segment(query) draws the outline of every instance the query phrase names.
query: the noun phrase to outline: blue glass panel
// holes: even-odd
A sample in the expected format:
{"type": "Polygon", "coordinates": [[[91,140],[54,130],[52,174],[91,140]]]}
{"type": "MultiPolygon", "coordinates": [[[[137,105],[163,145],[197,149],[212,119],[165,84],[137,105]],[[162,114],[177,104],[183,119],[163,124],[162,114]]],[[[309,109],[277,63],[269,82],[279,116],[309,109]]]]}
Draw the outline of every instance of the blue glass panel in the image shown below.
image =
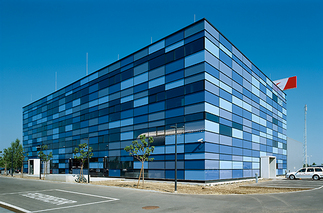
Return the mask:
{"type": "Polygon", "coordinates": [[[147,105],[145,106],[139,107],[134,109],[134,116],[136,116],[146,114],[148,113],[148,106],[147,105]]]}
{"type": "Polygon", "coordinates": [[[252,142],[248,141],[243,141],[243,148],[251,149],[252,147],[252,142]]]}
{"type": "Polygon", "coordinates": [[[120,170],[118,169],[109,169],[109,176],[112,177],[120,177],[120,170]]]}
{"type": "Polygon", "coordinates": [[[203,143],[196,143],[192,144],[185,144],[185,153],[189,153],[204,152],[205,150],[205,144],[203,143]]]}
{"type": "Polygon", "coordinates": [[[201,31],[201,32],[194,34],[194,35],[187,38],[185,38],[185,44],[187,44],[191,42],[200,38],[204,37],[205,34],[203,33],[206,31],[201,31]]]}
{"type": "Polygon", "coordinates": [[[168,75],[166,75],[166,83],[167,83],[180,79],[184,78],[184,70],[180,70],[180,71],[175,72],[168,75]]]}
{"type": "MultiPolygon", "coordinates": [[[[198,92],[200,93],[195,93],[188,95],[185,96],[185,105],[188,105],[201,102],[204,102],[205,98],[204,100],[204,92],[198,92]]],[[[211,94],[210,92],[209,94],[211,94]]]]}
{"type": "MultiPolygon", "coordinates": [[[[166,179],[174,179],[175,177],[175,170],[166,170],[165,175],[166,175],[166,179]]],[[[184,170],[177,170],[177,178],[180,179],[184,179],[184,170]]]]}
{"type": "Polygon", "coordinates": [[[219,39],[222,44],[229,50],[232,52],[232,45],[225,37],[220,34],[220,38],[219,39]]]}
{"type": "Polygon", "coordinates": [[[177,33],[170,36],[171,37],[166,38],[166,46],[168,46],[177,42],[183,39],[184,37],[184,33],[185,32],[181,31],[177,33]]]}
{"type": "Polygon", "coordinates": [[[222,61],[227,65],[232,68],[232,59],[225,53],[221,50],[220,51],[220,60],[222,61]]]}
{"type": "Polygon", "coordinates": [[[220,149],[220,153],[223,154],[232,154],[232,147],[223,145],[219,145],[220,149]]]}
{"type": "Polygon", "coordinates": [[[160,102],[152,104],[149,105],[149,113],[160,111],[165,109],[165,101],[161,102],[160,102]]]}
{"type": "Polygon", "coordinates": [[[224,90],[220,88],[220,97],[230,102],[232,102],[232,95],[224,90]]]}
{"type": "Polygon", "coordinates": [[[243,162],[243,169],[252,169],[252,162],[243,162]]]}
{"type": "Polygon", "coordinates": [[[169,64],[166,65],[166,74],[172,73],[173,72],[184,68],[184,59],[179,59],[181,60],[178,60],[169,64]]]}
{"type": "Polygon", "coordinates": [[[142,115],[144,116],[134,117],[134,124],[143,123],[148,122],[148,115],[142,115]]]}
{"type": "Polygon", "coordinates": [[[184,108],[182,107],[180,108],[173,109],[171,110],[167,110],[166,113],[166,118],[179,116],[184,115],[184,108]]]}
{"type": "Polygon", "coordinates": [[[243,140],[235,138],[232,138],[232,146],[241,147],[242,147],[243,141],[243,140]]]}
{"type": "Polygon", "coordinates": [[[185,163],[185,169],[198,169],[202,170],[205,169],[205,165],[204,160],[196,160],[190,161],[186,160],[185,163]]]}
{"type": "Polygon", "coordinates": [[[212,104],[216,106],[219,106],[219,97],[207,91],[205,93],[205,101],[212,104]]]}
{"type": "Polygon", "coordinates": [[[232,170],[232,178],[242,178],[243,176],[243,170],[232,170]]]}

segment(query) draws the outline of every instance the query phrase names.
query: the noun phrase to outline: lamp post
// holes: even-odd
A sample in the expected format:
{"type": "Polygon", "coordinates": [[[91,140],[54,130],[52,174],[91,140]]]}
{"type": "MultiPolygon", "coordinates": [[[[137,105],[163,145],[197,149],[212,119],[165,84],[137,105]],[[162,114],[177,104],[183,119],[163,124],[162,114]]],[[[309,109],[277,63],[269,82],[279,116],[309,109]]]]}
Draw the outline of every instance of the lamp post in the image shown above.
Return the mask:
{"type": "Polygon", "coordinates": [[[175,128],[175,191],[173,192],[177,193],[177,124],[176,122],[175,126],[170,126],[171,128],[175,128]]]}
{"type": "Polygon", "coordinates": [[[40,161],[39,168],[39,174],[40,172],[39,176],[40,174],[39,179],[41,179],[41,159],[40,152],[42,148],[42,146],[38,146],[37,148],[39,148],[39,157],[40,161]]]}
{"type": "Polygon", "coordinates": [[[13,162],[14,154],[14,150],[12,148],[12,160],[11,173],[12,178],[13,176],[13,162]]]}

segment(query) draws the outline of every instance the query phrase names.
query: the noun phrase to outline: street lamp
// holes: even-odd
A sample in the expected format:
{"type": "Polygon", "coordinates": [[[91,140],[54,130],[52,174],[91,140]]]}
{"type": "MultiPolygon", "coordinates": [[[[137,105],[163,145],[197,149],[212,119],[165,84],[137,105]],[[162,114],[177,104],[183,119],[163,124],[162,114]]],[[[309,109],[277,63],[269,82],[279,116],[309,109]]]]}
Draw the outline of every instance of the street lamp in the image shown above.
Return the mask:
{"type": "Polygon", "coordinates": [[[83,140],[87,140],[87,150],[88,148],[87,153],[88,168],[88,183],[90,183],[90,176],[89,175],[90,171],[90,167],[88,166],[90,166],[89,157],[89,137],[86,139],[83,140]]]}
{"type": "Polygon", "coordinates": [[[176,122],[175,126],[170,126],[170,127],[175,129],[175,191],[173,192],[177,193],[177,132],[178,126],[177,128],[177,124],[176,122]]]}
{"type": "Polygon", "coordinates": [[[39,179],[41,179],[41,159],[40,152],[42,148],[42,146],[37,146],[37,150],[39,147],[39,160],[40,158],[39,172],[40,174],[39,179]]]}

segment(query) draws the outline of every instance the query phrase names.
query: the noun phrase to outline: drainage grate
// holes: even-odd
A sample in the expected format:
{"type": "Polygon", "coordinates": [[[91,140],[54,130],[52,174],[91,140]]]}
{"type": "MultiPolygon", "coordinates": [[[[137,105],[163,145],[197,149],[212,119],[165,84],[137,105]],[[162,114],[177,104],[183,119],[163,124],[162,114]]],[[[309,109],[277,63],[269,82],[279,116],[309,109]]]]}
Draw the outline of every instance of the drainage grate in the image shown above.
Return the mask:
{"type": "Polygon", "coordinates": [[[160,207],[158,206],[144,206],[146,207],[142,207],[142,209],[148,210],[157,209],[160,207]]]}

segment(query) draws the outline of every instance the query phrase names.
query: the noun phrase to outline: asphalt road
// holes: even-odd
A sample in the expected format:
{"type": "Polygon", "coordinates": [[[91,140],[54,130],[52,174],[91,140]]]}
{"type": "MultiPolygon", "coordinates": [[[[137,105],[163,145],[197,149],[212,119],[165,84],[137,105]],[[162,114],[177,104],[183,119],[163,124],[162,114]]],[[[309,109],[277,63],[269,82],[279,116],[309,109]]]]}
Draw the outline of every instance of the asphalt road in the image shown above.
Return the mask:
{"type": "MultiPolygon", "coordinates": [[[[92,212],[164,212],[243,212],[323,212],[323,181],[316,181],[317,186],[322,188],[307,191],[279,194],[251,195],[192,195],[172,194],[114,187],[110,187],[90,185],[63,183],[44,181],[0,177],[0,205],[8,205],[20,209],[20,212],[92,212]],[[154,206],[158,207],[157,209],[145,210],[145,206],[154,206]]],[[[284,186],[290,184],[311,184],[314,182],[308,181],[294,181],[284,180],[284,186]]]]}

